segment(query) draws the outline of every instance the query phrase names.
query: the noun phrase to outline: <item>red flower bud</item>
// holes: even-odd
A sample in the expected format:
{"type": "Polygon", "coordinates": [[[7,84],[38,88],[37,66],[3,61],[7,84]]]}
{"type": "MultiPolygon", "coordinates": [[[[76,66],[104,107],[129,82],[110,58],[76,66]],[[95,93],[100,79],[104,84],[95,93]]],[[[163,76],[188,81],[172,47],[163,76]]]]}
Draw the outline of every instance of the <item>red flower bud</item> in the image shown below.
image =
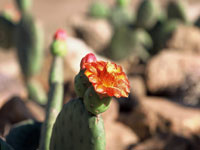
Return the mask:
{"type": "Polygon", "coordinates": [[[85,57],[83,57],[81,61],[80,66],[81,69],[85,69],[85,63],[97,62],[95,61],[97,61],[96,56],[92,53],[87,54],[85,57]]]}
{"type": "Polygon", "coordinates": [[[54,35],[54,40],[66,40],[67,39],[67,35],[65,31],[62,29],[58,29],[54,35]]]}

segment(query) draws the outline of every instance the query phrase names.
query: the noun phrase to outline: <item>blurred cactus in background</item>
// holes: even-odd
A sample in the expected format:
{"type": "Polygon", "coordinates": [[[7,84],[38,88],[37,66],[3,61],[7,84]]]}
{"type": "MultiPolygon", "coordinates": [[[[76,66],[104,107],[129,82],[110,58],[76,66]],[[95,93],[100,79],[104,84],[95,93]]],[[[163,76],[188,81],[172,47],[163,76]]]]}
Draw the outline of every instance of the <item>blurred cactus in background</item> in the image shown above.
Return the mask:
{"type": "Polygon", "coordinates": [[[45,92],[41,86],[37,81],[33,79],[35,75],[37,75],[41,69],[44,55],[44,49],[43,45],[44,43],[44,39],[43,30],[40,25],[33,17],[31,13],[31,8],[32,0],[16,0],[16,4],[18,8],[19,12],[12,8],[7,8],[1,13],[0,20],[0,46],[7,49],[13,47],[17,48],[17,54],[21,70],[27,87],[29,98],[30,99],[35,101],[42,105],[46,104],[46,100],[47,100],[45,92]]]}
{"type": "Polygon", "coordinates": [[[189,22],[188,21],[188,19],[186,13],[185,5],[184,5],[183,1],[179,1],[181,0],[177,1],[170,1],[168,4],[167,11],[168,19],[176,19],[181,21],[185,23],[189,22]]]}
{"type": "Polygon", "coordinates": [[[0,14],[0,47],[3,47],[4,49],[8,49],[15,46],[15,38],[14,40],[15,34],[15,30],[20,18],[20,16],[19,12],[15,9],[13,5],[9,4],[9,5],[5,7],[5,8],[0,14]]]}
{"type": "Polygon", "coordinates": [[[109,13],[109,7],[108,9],[107,5],[100,1],[94,1],[91,5],[89,9],[89,14],[91,17],[100,18],[104,18],[108,17],[109,13]]]}
{"type": "Polygon", "coordinates": [[[143,0],[140,5],[138,9],[137,15],[136,26],[143,28],[148,29],[152,28],[156,23],[158,19],[159,15],[160,11],[159,13],[160,10],[157,3],[153,0],[143,0]]]}

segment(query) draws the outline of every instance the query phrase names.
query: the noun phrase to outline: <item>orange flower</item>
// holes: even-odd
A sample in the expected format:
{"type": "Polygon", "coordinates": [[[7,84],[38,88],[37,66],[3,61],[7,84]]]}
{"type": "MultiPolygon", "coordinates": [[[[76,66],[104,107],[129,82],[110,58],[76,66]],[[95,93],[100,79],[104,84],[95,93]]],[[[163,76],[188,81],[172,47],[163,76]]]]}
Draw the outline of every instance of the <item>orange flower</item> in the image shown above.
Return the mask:
{"type": "Polygon", "coordinates": [[[114,96],[118,98],[123,97],[128,97],[128,95],[130,92],[130,87],[128,79],[125,73],[123,72],[122,67],[114,63],[101,61],[95,61],[97,62],[86,63],[84,64],[86,69],[84,74],[88,77],[89,80],[92,84],[96,92],[102,96],[114,96]]]}

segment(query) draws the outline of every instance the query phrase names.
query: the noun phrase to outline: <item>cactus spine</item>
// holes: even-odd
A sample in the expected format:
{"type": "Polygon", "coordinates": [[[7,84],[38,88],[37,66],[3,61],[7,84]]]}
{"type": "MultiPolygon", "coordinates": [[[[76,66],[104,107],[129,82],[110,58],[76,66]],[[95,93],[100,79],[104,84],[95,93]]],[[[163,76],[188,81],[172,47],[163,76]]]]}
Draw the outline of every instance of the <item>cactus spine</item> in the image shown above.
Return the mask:
{"type": "MultiPolygon", "coordinates": [[[[43,124],[41,135],[40,146],[40,150],[49,150],[50,139],[52,131],[52,128],[57,116],[57,115],[60,111],[62,107],[63,99],[63,74],[63,58],[61,58],[65,55],[66,51],[66,40],[55,39],[52,44],[51,51],[54,56],[50,74],[49,78],[50,92],[49,90],[48,101],[46,111],[46,116],[45,121],[43,124]],[[59,44],[54,44],[58,42],[59,41],[60,41],[59,44]]],[[[57,31],[56,35],[58,33],[57,31]]]]}

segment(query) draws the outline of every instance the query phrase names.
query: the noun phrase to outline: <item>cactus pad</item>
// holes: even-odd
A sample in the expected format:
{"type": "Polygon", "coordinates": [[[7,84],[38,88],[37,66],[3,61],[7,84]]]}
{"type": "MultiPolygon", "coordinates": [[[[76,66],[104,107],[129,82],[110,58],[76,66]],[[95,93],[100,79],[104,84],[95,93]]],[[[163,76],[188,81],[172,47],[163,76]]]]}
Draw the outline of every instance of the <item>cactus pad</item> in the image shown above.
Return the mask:
{"type": "Polygon", "coordinates": [[[51,141],[50,150],[101,150],[105,150],[105,137],[103,121],[101,117],[102,116],[97,116],[93,115],[86,110],[84,106],[83,101],[80,99],[75,99],[68,102],[70,103],[65,104],[62,110],[58,116],[55,124],[54,125],[51,141]]]}

